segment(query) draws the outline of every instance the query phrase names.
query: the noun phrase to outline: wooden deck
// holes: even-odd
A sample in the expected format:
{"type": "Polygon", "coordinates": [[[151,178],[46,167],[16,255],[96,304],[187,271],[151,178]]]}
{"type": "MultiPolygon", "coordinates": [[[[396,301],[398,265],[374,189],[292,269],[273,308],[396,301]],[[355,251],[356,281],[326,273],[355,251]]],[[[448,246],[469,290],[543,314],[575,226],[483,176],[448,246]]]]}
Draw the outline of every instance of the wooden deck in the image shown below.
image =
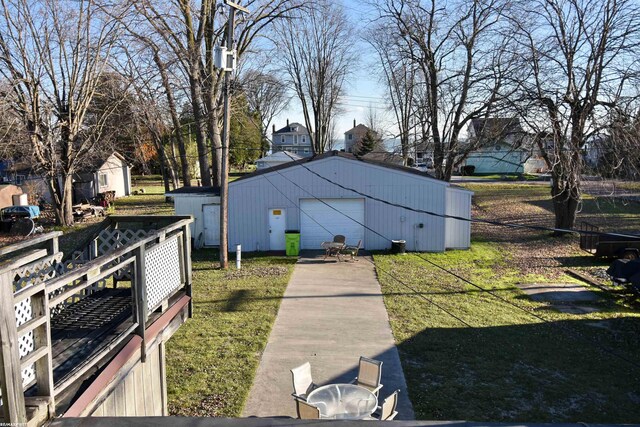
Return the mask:
{"type": "Polygon", "coordinates": [[[65,308],[62,313],[51,318],[52,358],[54,384],[58,386],[72,375],[76,368],[90,361],[112,343],[124,332],[133,325],[132,314],[132,303],[131,288],[126,289],[104,289],[89,296],[65,308]]]}

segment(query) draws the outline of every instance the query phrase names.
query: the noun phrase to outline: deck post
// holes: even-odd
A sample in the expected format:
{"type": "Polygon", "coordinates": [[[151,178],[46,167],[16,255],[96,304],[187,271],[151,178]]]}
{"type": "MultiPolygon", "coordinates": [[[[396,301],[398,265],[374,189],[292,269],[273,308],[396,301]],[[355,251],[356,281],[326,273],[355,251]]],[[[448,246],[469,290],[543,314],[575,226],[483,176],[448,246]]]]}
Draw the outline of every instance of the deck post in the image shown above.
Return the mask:
{"type": "Polygon", "coordinates": [[[55,417],[55,397],[53,376],[52,355],[50,337],[51,336],[50,325],[50,317],[46,287],[43,291],[33,296],[31,302],[33,310],[33,318],[46,317],[46,322],[34,330],[35,349],[47,347],[47,354],[35,362],[35,367],[36,383],[39,396],[45,396],[48,400],[48,413],[49,417],[55,417]]]}
{"type": "Polygon", "coordinates": [[[193,318],[192,277],[191,243],[190,224],[185,224],[183,227],[183,244],[182,244],[184,260],[183,264],[184,266],[185,272],[184,276],[185,280],[185,287],[186,295],[190,297],[189,305],[188,310],[188,317],[193,318]]]}
{"type": "Polygon", "coordinates": [[[0,272],[0,385],[2,393],[4,421],[13,424],[26,424],[27,420],[19,354],[19,346],[15,314],[13,291],[13,283],[10,271],[0,272]]]}
{"type": "Polygon", "coordinates": [[[47,241],[47,250],[49,251],[49,255],[56,254],[59,250],[59,246],[58,235],[54,235],[51,239],[47,241]]]}
{"type": "Polygon", "coordinates": [[[137,316],[138,323],[137,334],[142,338],[141,347],[141,361],[146,362],[146,341],[145,337],[146,333],[147,309],[146,269],[145,260],[146,249],[144,244],[139,246],[136,252],[135,271],[135,292],[137,316]]]}

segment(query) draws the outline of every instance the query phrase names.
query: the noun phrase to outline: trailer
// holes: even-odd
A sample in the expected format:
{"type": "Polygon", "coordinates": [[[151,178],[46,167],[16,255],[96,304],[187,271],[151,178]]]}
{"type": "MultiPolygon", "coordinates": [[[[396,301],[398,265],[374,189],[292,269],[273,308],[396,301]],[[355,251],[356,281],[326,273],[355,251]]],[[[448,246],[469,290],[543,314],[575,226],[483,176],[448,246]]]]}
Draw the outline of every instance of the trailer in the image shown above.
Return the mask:
{"type": "Polygon", "coordinates": [[[640,259],[640,235],[623,235],[615,233],[608,233],[602,234],[599,227],[587,222],[582,222],[580,228],[580,248],[585,251],[592,254],[596,257],[601,258],[636,259],[640,259]]]}

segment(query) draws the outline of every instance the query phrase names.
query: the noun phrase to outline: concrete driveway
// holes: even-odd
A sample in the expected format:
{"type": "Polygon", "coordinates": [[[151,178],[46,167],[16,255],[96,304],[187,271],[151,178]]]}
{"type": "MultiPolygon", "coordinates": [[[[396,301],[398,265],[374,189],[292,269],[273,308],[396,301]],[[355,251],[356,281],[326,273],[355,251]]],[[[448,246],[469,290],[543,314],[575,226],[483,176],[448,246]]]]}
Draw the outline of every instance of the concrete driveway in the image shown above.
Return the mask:
{"type": "Polygon", "coordinates": [[[414,418],[412,406],[407,396],[405,379],[391,331],[387,314],[371,258],[362,255],[357,262],[337,262],[333,259],[323,260],[321,255],[308,254],[299,259],[287,288],[282,303],[243,412],[244,417],[296,416],[290,369],[307,361],[311,363],[313,377],[315,384],[341,383],[348,382],[356,376],[358,360],[361,355],[383,361],[381,400],[397,389],[401,389],[398,407],[398,420],[410,420],[414,418]]]}

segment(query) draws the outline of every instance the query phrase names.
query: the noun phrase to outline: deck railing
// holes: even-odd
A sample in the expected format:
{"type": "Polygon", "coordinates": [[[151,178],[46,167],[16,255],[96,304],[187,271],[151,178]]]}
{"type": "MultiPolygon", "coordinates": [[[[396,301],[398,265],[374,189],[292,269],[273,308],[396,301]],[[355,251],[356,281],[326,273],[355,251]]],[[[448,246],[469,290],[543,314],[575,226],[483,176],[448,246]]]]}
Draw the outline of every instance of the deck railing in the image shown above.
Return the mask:
{"type": "Polygon", "coordinates": [[[175,294],[181,291],[191,296],[190,224],[193,220],[189,217],[111,217],[110,222],[67,260],[58,249],[59,232],[50,233],[28,241],[0,249],[0,255],[14,254],[16,258],[0,266],[0,400],[2,422],[23,423],[35,416],[28,413],[30,407],[46,411],[45,419],[55,416],[55,399],[103,359],[111,351],[134,333],[141,336],[143,361],[146,346],[145,331],[150,318],[155,311],[164,311],[175,294]],[[120,282],[130,282],[131,294],[131,320],[120,331],[118,335],[91,357],[76,364],[75,368],[61,378],[55,378],[51,346],[51,319],[55,316],[62,316],[78,302],[110,285],[121,286],[120,282]],[[134,229],[126,225],[161,223],[161,228],[134,229]]]}

